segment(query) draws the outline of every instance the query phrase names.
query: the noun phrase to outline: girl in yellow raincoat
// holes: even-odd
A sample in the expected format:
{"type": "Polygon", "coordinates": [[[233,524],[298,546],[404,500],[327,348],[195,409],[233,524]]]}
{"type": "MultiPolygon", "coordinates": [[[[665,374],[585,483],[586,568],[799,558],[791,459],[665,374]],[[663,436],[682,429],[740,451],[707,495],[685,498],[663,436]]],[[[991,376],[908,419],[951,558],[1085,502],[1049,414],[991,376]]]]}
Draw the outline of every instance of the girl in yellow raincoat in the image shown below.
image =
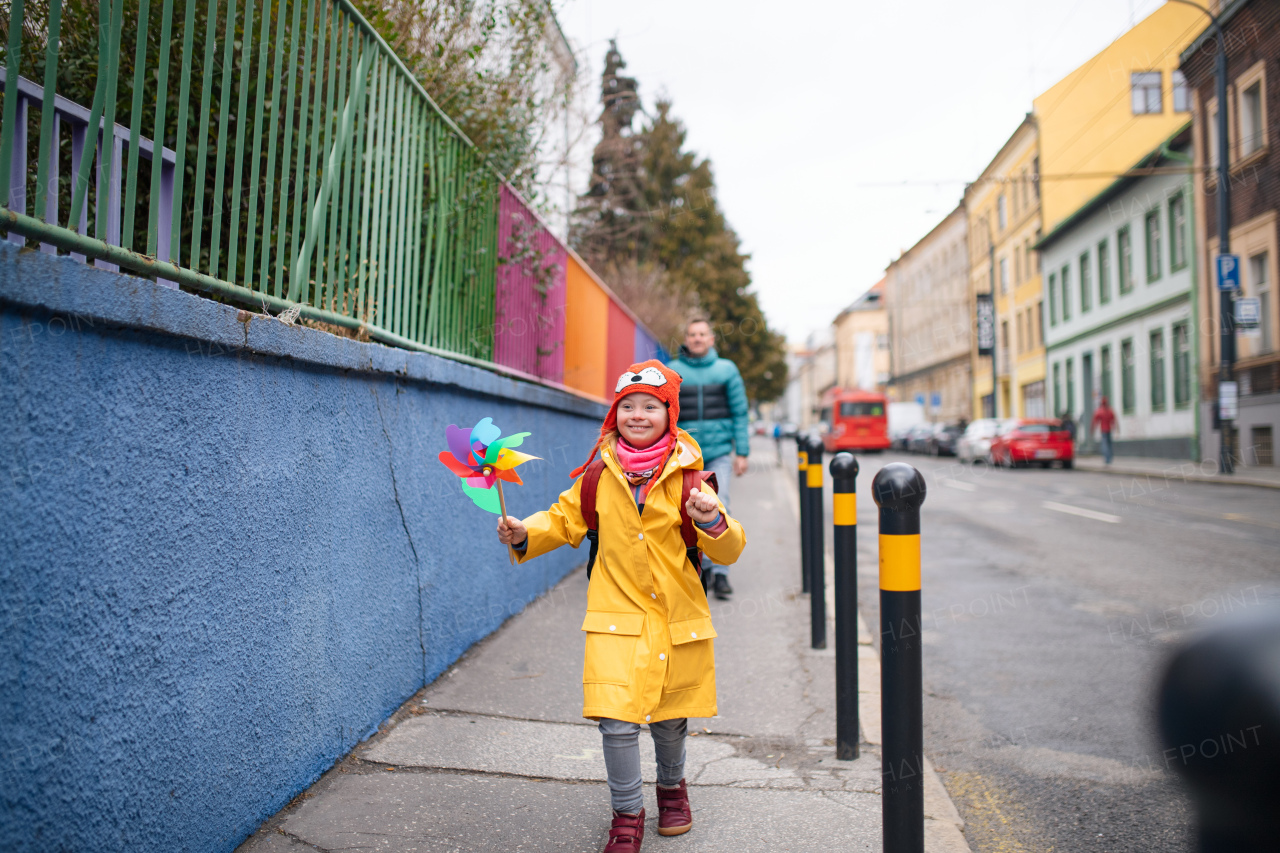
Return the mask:
{"type": "MultiPolygon", "coordinates": [[[[643,840],[644,818],[638,737],[641,724],[648,724],[655,743],[658,773],[659,834],[680,835],[693,826],[683,771],[688,717],[710,717],[717,714],[712,624],[707,599],[680,532],[683,470],[702,470],[701,452],[695,441],[678,427],[680,375],[653,360],[633,365],[617,382],[616,395],[587,463],[599,452],[605,467],[597,485],[598,555],[590,578],[585,621],[584,717],[598,721],[614,813],[606,853],[637,853],[643,840]]],[[[525,561],[566,544],[577,547],[586,535],[581,495],[584,465],[571,474],[578,479],[553,506],[522,521],[505,515],[498,523],[498,536],[525,561]]],[[[696,525],[699,548],[715,562],[726,566],[737,559],[746,543],[743,530],[709,489],[691,491],[684,509],[696,525]]]]}

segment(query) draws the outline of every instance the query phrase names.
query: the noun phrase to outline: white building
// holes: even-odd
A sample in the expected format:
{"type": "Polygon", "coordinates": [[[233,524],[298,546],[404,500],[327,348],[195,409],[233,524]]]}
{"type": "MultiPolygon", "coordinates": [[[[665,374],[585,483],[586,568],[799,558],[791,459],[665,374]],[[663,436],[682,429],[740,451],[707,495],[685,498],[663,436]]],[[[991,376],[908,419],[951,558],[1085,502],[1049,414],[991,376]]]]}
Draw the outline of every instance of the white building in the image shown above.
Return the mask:
{"type": "Polygon", "coordinates": [[[1116,455],[1194,459],[1198,448],[1195,289],[1192,191],[1189,176],[1189,134],[1185,128],[1039,241],[1046,297],[1045,330],[1049,415],[1070,414],[1079,424],[1078,440],[1088,448],[1089,425],[1099,400],[1106,396],[1119,418],[1114,438],[1116,455]]]}

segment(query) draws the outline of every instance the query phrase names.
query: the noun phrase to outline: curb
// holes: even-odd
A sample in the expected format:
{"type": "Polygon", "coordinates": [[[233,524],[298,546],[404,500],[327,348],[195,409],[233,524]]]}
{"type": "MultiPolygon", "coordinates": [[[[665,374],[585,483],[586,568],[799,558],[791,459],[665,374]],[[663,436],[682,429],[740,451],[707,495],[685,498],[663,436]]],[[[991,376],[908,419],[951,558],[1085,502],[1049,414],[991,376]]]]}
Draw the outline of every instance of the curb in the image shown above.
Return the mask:
{"type": "Polygon", "coordinates": [[[1240,485],[1274,489],[1280,489],[1280,482],[1246,476],[1214,474],[1210,475],[1194,473],[1197,464],[1193,462],[1180,463],[1157,471],[1113,465],[1107,466],[1101,463],[1096,464],[1089,462],[1082,465],[1078,457],[1075,464],[1075,470],[1084,472],[1109,474],[1149,479],[1153,477],[1166,481],[1175,481],[1209,483],[1219,485],[1240,485]],[[1194,470],[1189,472],[1188,467],[1194,470]]]}

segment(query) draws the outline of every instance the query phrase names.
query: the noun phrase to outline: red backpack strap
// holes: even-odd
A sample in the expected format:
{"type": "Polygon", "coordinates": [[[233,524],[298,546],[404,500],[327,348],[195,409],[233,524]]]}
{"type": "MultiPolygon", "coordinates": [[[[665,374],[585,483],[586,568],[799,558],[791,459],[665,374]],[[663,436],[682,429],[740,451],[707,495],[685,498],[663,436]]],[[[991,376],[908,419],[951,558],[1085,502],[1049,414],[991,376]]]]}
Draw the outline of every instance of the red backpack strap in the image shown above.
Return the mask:
{"type": "Polygon", "coordinates": [[[603,460],[596,459],[587,466],[582,476],[580,492],[580,511],[587,530],[586,536],[590,542],[590,551],[587,563],[587,575],[589,580],[598,551],[598,535],[599,519],[597,509],[597,495],[599,482],[605,467],[603,460]]]}
{"type": "Polygon", "coordinates": [[[602,460],[597,459],[590,463],[586,468],[582,476],[582,483],[580,493],[580,501],[581,515],[589,531],[598,531],[599,522],[596,504],[598,487],[605,465],[602,460]]]}
{"type": "Polygon", "coordinates": [[[697,537],[694,523],[686,508],[691,491],[705,484],[710,485],[711,489],[718,493],[718,485],[715,473],[711,471],[685,469],[683,473],[682,493],[680,505],[681,525],[681,534],[687,548],[697,548],[697,537]]]}

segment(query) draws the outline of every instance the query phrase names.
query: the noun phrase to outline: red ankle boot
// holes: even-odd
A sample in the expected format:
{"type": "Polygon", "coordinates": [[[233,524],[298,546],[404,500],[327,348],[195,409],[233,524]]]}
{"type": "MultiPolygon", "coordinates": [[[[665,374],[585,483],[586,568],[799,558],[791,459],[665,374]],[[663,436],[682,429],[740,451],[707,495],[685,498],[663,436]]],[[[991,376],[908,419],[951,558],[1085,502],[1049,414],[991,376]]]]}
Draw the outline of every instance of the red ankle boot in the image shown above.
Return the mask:
{"type": "Polygon", "coordinates": [[[681,779],[678,787],[667,789],[660,785],[656,786],[657,799],[659,810],[659,820],[658,833],[663,836],[675,836],[688,832],[692,827],[692,814],[685,780],[681,779]]]}
{"type": "Polygon", "coordinates": [[[645,812],[643,807],[638,814],[632,815],[614,811],[611,829],[609,833],[609,840],[604,849],[604,853],[639,853],[643,839],[644,831],[645,812]]]}

